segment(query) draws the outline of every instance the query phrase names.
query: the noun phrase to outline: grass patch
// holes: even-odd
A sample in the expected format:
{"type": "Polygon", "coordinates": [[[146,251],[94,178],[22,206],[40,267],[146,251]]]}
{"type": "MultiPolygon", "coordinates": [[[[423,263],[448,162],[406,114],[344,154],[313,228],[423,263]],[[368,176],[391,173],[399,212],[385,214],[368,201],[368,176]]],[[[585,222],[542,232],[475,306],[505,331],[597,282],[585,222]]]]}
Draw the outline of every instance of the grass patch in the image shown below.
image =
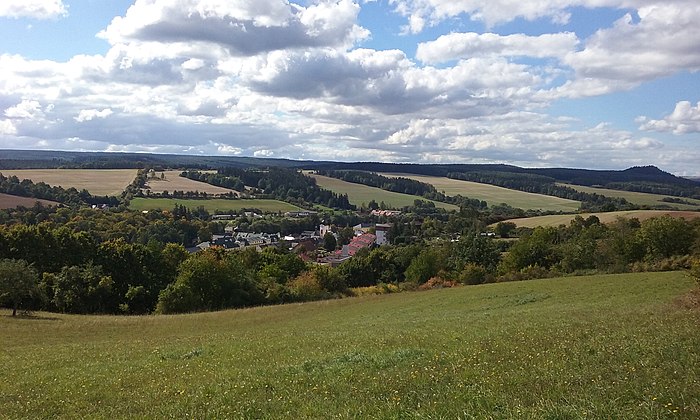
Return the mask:
{"type": "Polygon", "coordinates": [[[347,194],[349,199],[350,203],[359,207],[363,204],[367,205],[372,199],[379,203],[384,202],[389,208],[399,208],[413,205],[416,199],[427,201],[432,201],[436,207],[448,210],[460,210],[457,206],[451,204],[428,200],[418,196],[393,192],[374,187],[349,182],[334,178],[308,173],[305,174],[316,179],[317,185],[322,188],[330,190],[338,194],[347,194]]]}
{"type": "Polygon", "coordinates": [[[51,315],[55,320],[0,318],[0,377],[0,413],[9,418],[186,418],[611,418],[700,418],[700,314],[673,303],[695,285],[684,273],[643,273],[637,274],[579,277],[496,284],[189,315],[139,317],[51,315]]]}
{"type": "Polygon", "coordinates": [[[631,211],[622,211],[599,213],[586,213],[567,215],[555,215],[539,216],[527,218],[511,219],[506,221],[515,223],[519,227],[525,227],[534,228],[540,226],[551,226],[568,225],[576,216],[580,216],[584,218],[594,215],[599,218],[602,223],[609,223],[614,222],[618,217],[627,218],[636,218],[642,221],[651,218],[666,215],[673,217],[681,217],[689,220],[700,217],[700,212],[664,210],[633,210],[631,211]]]}
{"type": "Polygon", "coordinates": [[[516,208],[537,210],[573,212],[579,209],[581,203],[577,201],[539,194],[523,192],[492,185],[442,177],[418,175],[411,174],[379,173],[385,176],[402,177],[412,179],[432,185],[438,190],[449,196],[460,195],[479,200],[486,201],[489,206],[498,205],[504,203],[516,208]]]}
{"type": "Polygon", "coordinates": [[[88,190],[92,195],[105,196],[119,196],[123,191],[135,178],[137,174],[137,169],[40,169],[8,170],[2,169],[1,173],[6,176],[17,176],[20,180],[25,179],[31,179],[34,183],[43,182],[52,186],[59,186],[67,189],[73,187],[80,191],[84,189],[88,190]]]}
{"type": "Polygon", "coordinates": [[[176,204],[182,205],[189,208],[194,209],[202,206],[211,213],[218,211],[237,211],[243,209],[255,208],[265,212],[273,213],[278,212],[296,211],[303,210],[299,207],[279,200],[263,199],[238,199],[234,200],[220,199],[187,199],[165,198],[139,198],[131,200],[129,207],[134,210],[140,211],[149,210],[172,210],[176,204]]]}

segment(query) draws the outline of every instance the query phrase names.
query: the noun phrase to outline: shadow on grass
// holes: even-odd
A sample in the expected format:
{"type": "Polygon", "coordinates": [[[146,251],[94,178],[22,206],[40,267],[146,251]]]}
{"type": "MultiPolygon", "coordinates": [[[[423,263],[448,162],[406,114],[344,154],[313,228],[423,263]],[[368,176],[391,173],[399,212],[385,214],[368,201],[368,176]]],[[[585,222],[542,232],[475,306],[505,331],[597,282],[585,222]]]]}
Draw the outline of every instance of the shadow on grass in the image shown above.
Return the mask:
{"type": "Polygon", "coordinates": [[[25,320],[42,320],[57,321],[61,318],[56,317],[37,315],[30,313],[18,313],[18,314],[14,316],[10,313],[11,314],[6,314],[0,315],[0,317],[8,319],[25,320]]]}

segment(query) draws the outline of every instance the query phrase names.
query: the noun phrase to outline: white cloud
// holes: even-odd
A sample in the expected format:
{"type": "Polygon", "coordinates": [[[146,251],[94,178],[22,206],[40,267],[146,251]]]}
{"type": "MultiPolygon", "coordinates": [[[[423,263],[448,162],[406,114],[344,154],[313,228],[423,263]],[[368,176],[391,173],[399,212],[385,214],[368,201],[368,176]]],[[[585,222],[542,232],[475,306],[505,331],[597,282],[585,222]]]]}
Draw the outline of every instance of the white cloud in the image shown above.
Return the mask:
{"type": "Polygon", "coordinates": [[[478,34],[474,33],[454,33],[440,36],[437,40],[418,44],[416,58],[427,63],[438,63],[456,59],[489,56],[493,57],[504,56],[524,56],[542,58],[551,57],[562,58],[567,54],[574,51],[578,42],[576,34],[568,32],[553,34],[545,34],[537,36],[529,36],[522,34],[516,34],[503,36],[493,33],[478,34]]]}
{"type": "Polygon", "coordinates": [[[0,3],[0,17],[19,18],[48,19],[63,17],[68,14],[68,7],[60,0],[3,0],[0,3]]]}
{"type": "Polygon", "coordinates": [[[305,7],[283,0],[239,1],[235,2],[220,0],[137,0],[124,17],[116,17],[104,31],[97,34],[114,45],[129,42],[191,43],[198,42],[218,45],[224,47],[232,54],[238,56],[252,56],[262,52],[280,50],[288,48],[330,47],[346,47],[369,36],[369,32],[356,24],[360,6],[351,0],[322,1],[305,7]]]}
{"type": "Polygon", "coordinates": [[[38,101],[25,99],[18,104],[14,106],[7,108],[4,113],[6,117],[13,119],[30,119],[34,118],[43,117],[44,114],[38,101]]]}
{"type": "Polygon", "coordinates": [[[681,101],[676,104],[674,111],[671,114],[660,120],[650,120],[646,117],[640,117],[637,121],[641,123],[640,129],[649,131],[670,132],[679,135],[691,133],[700,133],[700,101],[693,107],[691,102],[687,101],[681,101]]]}
{"type": "Polygon", "coordinates": [[[266,149],[261,149],[263,150],[256,150],[253,155],[256,157],[270,157],[274,155],[274,152],[270,150],[266,149]]]}
{"type": "Polygon", "coordinates": [[[83,122],[92,120],[96,118],[104,119],[114,112],[109,108],[104,109],[100,110],[95,109],[91,109],[81,110],[79,114],[74,119],[78,122],[83,122]]]}
{"type": "Polygon", "coordinates": [[[11,120],[0,120],[0,135],[13,135],[17,134],[17,132],[16,128],[11,120]]]}

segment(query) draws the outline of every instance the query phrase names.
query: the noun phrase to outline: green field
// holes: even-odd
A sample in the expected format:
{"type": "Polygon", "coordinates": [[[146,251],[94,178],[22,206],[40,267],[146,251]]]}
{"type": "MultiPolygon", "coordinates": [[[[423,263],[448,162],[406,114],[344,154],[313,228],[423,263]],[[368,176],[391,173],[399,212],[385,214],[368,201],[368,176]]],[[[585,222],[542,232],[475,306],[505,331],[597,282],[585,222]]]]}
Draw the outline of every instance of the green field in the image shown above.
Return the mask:
{"type": "Polygon", "coordinates": [[[134,198],[131,202],[129,207],[134,210],[142,211],[159,209],[164,210],[172,210],[176,204],[182,205],[189,208],[194,209],[203,206],[207,211],[212,212],[218,210],[222,211],[237,210],[255,208],[265,212],[275,212],[298,211],[302,209],[289,203],[276,200],[264,199],[239,199],[235,200],[219,199],[204,199],[200,200],[192,199],[160,198],[134,198]]]}
{"type": "Polygon", "coordinates": [[[674,217],[681,217],[687,219],[692,219],[700,217],[700,212],[664,210],[634,210],[630,211],[622,211],[599,213],[583,213],[576,215],[550,215],[506,220],[506,222],[513,222],[519,227],[527,227],[532,228],[540,226],[551,226],[568,225],[576,216],[580,216],[584,218],[594,215],[599,218],[602,223],[609,223],[613,222],[618,218],[636,218],[640,220],[645,220],[654,217],[659,217],[664,215],[668,215],[674,217]]]}
{"type": "Polygon", "coordinates": [[[328,418],[613,419],[700,418],[700,313],[677,303],[695,284],[681,272],[563,278],[496,284],[189,315],[128,317],[39,314],[31,320],[0,315],[0,418],[328,418]]]}
{"type": "Polygon", "coordinates": [[[492,185],[441,177],[409,174],[389,173],[380,173],[380,175],[392,177],[402,177],[412,179],[432,185],[438,190],[449,196],[460,195],[471,198],[486,201],[490,206],[505,203],[515,208],[551,211],[573,212],[579,209],[581,202],[556,197],[519,191],[492,185]]]}
{"type": "Polygon", "coordinates": [[[636,192],[616,190],[568,184],[557,184],[572,188],[578,191],[594,194],[594,193],[614,198],[623,198],[633,204],[648,206],[666,206],[680,210],[696,210],[700,209],[700,200],[696,200],[688,198],[683,198],[683,200],[693,203],[693,205],[670,203],[659,200],[670,196],[662,195],[636,192]]]}
{"type": "Polygon", "coordinates": [[[432,201],[436,207],[448,210],[460,210],[457,206],[450,204],[424,199],[420,197],[412,195],[393,192],[360,184],[352,183],[334,178],[308,173],[306,174],[316,179],[317,185],[322,188],[327,189],[339,194],[347,194],[349,199],[350,203],[359,207],[363,204],[367,205],[372,199],[379,203],[383,202],[390,208],[399,208],[412,205],[417,198],[426,201],[432,201]]]}

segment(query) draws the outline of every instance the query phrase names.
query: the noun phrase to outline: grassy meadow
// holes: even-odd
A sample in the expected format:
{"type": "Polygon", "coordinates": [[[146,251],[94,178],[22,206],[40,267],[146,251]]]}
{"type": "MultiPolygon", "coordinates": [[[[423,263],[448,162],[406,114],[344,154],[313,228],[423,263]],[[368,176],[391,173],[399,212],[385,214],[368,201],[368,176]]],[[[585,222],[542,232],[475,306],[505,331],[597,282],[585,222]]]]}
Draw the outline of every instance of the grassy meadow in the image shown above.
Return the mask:
{"type": "Polygon", "coordinates": [[[237,199],[233,200],[225,199],[190,199],[168,198],[135,198],[131,200],[129,207],[134,210],[140,211],[147,210],[172,210],[176,204],[182,205],[193,210],[202,205],[208,212],[212,213],[218,210],[223,211],[236,210],[255,208],[264,212],[295,211],[303,210],[299,207],[282,201],[269,199],[237,199]]]}
{"type": "Polygon", "coordinates": [[[92,195],[107,196],[119,196],[123,191],[135,178],[137,174],[137,169],[36,169],[8,170],[2,169],[1,173],[6,176],[17,176],[20,180],[25,179],[31,179],[34,183],[43,182],[49,185],[56,186],[60,186],[67,189],[73,187],[78,190],[87,189],[92,195]]]}
{"type": "Polygon", "coordinates": [[[553,215],[539,216],[527,218],[511,219],[505,222],[514,222],[518,227],[523,227],[534,228],[540,226],[551,226],[568,225],[576,216],[580,216],[584,218],[594,215],[599,218],[602,223],[609,223],[613,222],[619,218],[636,218],[642,221],[651,218],[666,215],[673,217],[681,217],[689,220],[700,217],[700,212],[664,210],[633,210],[629,211],[621,211],[597,213],[587,213],[564,215],[553,215]]]}
{"type": "Polygon", "coordinates": [[[458,210],[459,208],[454,205],[425,199],[417,196],[399,193],[383,190],[379,188],[353,183],[330,177],[307,173],[307,175],[316,179],[317,185],[322,188],[327,189],[339,194],[347,194],[349,199],[350,203],[359,207],[364,203],[366,206],[372,199],[379,203],[384,202],[389,208],[399,208],[412,205],[417,198],[426,201],[432,201],[436,207],[448,210],[458,210]]]}
{"type": "Polygon", "coordinates": [[[678,303],[695,284],[682,273],[671,272],[560,278],[467,287],[178,316],[84,316],[37,313],[34,318],[10,318],[7,310],[0,317],[0,417],[13,418],[420,418],[587,419],[700,418],[700,312],[678,303]]]}
{"type": "Polygon", "coordinates": [[[688,198],[683,198],[683,200],[693,203],[692,205],[671,203],[660,200],[669,196],[664,195],[636,192],[616,190],[568,184],[558,184],[566,186],[585,193],[595,193],[609,197],[622,198],[633,204],[649,206],[657,206],[662,205],[681,210],[696,210],[700,209],[700,200],[688,198]]]}
{"type": "Polygon", "coordinates": [[[380,175],[391,177],[402,177],[412,179],[432,185],[438,190],[449,196],[460,195],[484,201],[490,206],[505,203],[513,207],[525,209],[540,209],[546,211],[556,211],[573,212],[579,209],[581,203],[577,201],[539,194],[530,193],[514,190],[492,185],[443,177],[395,173],[380,173],[380,175]]]}

